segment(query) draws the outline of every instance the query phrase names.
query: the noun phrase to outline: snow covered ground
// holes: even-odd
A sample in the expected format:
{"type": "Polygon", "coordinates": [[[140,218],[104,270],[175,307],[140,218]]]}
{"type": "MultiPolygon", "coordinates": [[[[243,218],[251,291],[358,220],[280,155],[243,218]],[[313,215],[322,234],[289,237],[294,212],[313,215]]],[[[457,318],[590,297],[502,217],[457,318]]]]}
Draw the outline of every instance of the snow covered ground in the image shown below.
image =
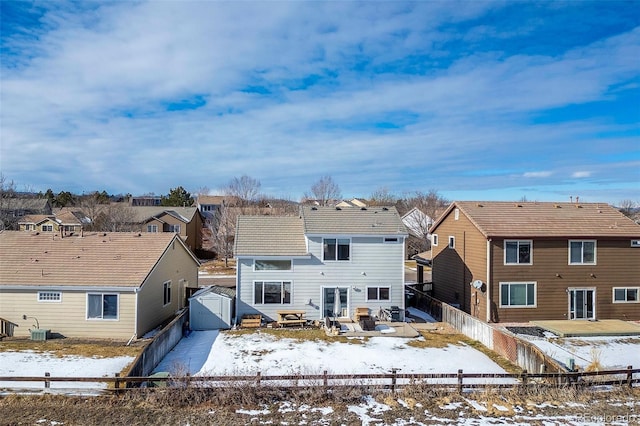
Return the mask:
{"type": "Polygon", "coordinates": [[[569,365],[569,359],[573,359],[577,368],[584,369],[597,360],[602,369],[621,369],[631,365],[635,368],[640,368],[640,336],[610,336],[588,337],[575,337],[565,338],[553,337],[548,334],[545,338],[519,334],[520,337],[526,339],[538,347],[551,357],[564,365],[569,365]]]}
{"type": "Polygon", "coordinates": [[[318,341],[298,341],[287,338],[279,338],[267,333],[238,334],[214,331],[199,331],[182,340],[163,360],[155,370],[181,374],[188,373],[192,375],[252,375],[259,372],[263,375],[320,374],[325,370],[330,374],[369,374],[389,373],[393,367],[403,374],[418,373],[456,373],[458,369],[463,369],[465,373],[504,373],[505,371],[484,354],[467,345],[450,345],[444,348],[418,348],[407,345],[412,339],[393,337],[372,337],[361,342],[349,343],[318,341]]]}
{"type": "MultiPolygon", "coordinates": [[[[21,351],[10,351],[8,352],[0,352],[0,377],[44,377],[47,372],[53,377],[114,377],[115,373],[121,372],[134,358],[130,356],[126,356],[106,358],[94,358],[75,356],[58,357],[51,353],[47,352],[21,351]]],[[[51,382],[49,391],[54,392],[74,389],[93,390],[106,388],[106,383],[86,382],[51,382]]],[[[44,389],[44,382],[6,382],[0,381],[0,392],[6,388],[27,390],[44,389]]]]}

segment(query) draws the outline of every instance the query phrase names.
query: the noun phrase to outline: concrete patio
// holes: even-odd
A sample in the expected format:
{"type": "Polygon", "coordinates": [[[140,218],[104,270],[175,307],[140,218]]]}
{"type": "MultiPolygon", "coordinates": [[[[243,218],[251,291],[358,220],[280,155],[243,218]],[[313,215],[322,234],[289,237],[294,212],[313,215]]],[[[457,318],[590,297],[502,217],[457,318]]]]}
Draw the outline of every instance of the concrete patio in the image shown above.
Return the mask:
{"type": "MultiPolygon", "coordinates": [[[[401,337],[412,338],[417,337],[421,334],[408,323],[402,322],[396,322],[376,321],[376,330],[368,331],[363,330],[359,324],[355,322],[340,322],[340,329],[339,336],[350,337],[378,337],[382,336],[395,337],[401,337]]],[[[327,330],[327,334],[331,335],[331,329],[327,330]]]]}
{"type": "Polygon", "coordinates": [[[554,333],[560,337],[574,337],[597,336],[629,336],[640,335],[640,325],[635,323],[612,319],[610,320],[599,320],[595,321],[583,320],[560,320],[532,321],[531,323],[537,326],[554,333]]]}

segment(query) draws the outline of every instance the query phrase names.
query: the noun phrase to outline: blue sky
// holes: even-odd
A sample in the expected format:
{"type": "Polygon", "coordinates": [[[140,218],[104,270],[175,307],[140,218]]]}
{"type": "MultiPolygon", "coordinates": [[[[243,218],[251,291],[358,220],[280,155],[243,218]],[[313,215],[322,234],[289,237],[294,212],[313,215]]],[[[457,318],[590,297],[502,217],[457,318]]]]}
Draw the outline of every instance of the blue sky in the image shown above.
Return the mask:
{"type": "Polygon", "coordinates": [[[640,1],[511,2],[507,1],[335,2],[217,2],[209,1],[23,2],[1,1],[0,172],[21,189],[85,192],[97,190],[113,193],[162,194],[179,185],[194,193],[205,186],[214,192],[234,178],[245,174],[259,180],[266,194],[297,200],[322,176],[331,175],[346,197],[367,197],[382,187],[397,195],[434,189],[450,200],[510,200],[567,201],[571,195],[585,201],[617,203],[625,198],[640,202],[640,1]]]}

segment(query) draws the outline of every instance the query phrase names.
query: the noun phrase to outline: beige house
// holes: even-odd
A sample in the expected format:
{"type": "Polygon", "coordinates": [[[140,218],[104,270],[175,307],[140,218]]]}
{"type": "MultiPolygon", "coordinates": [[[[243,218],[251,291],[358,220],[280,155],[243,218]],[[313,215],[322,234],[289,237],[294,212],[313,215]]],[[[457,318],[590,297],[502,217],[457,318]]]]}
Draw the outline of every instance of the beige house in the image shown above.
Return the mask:
{"type": "Polygon", "coordinates": [[[141,336],[166,321],[186,305],[186,287],[198,287],[198,261],[180,238],[174,233],[87,233],[61,238],[59,233],[30,233],[15,231],[0,232],[0,318],[15,325],[13,332],[15,336],[29,336],[31,327],[37,322],[41,328],[63,336],[72,337],[127,339],[141,336]]]}
{"type": "Polygon", "coordinates": [[[140,231],[150,233],[174,233],[180,236],[190,250],[197,250],[202,248],[202,239],[203,219],[198,207],[170,207],[166,206],[156,207],[145,207],[130,207],[135,215],[134,222],[137,223],[140,231]]]}
{"type": "Polygon", "coordinates": [[[92,221],[79,211],[66,210],[50,215],[32,215],[24,216],[18,223],[20,231],[47,232],[63,232],[63,236],[78,234],[92,221]]]}

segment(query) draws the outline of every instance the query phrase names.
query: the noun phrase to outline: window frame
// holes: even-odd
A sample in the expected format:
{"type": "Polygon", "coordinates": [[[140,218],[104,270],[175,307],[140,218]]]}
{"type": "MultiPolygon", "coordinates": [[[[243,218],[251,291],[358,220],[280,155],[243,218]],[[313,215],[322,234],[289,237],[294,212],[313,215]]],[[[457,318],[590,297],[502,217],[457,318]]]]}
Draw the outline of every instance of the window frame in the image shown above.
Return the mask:
{"type": "Polygon", "coordinates": [[[42,303],[61,303],[62,301],[62,292],[60,291],[38,291],[37,296],[37,302],[42,303]],[[42,297],[46,295],[52,296],[56,296],[58,297],[50,298],[44,298],[42,297]]]}
{"type": "Polygon", "coordinates": [[[181,230],[181,225],[179,224],[169,224],[169,228],[168,226],[169,231],[167,232],[171,232],[175,233],[180,234],[181,230]]]}
{"type": "Polygon", "coordinates": [[[367,286],[366,289],[366,301],[386,301],[390,302],[391,300],[391,286],[367,286]],[[389,298],[383,299],[380,295],[380,290],[383,289],[387,289],[388,297],[389,298]],[[370,298],[369,295],[369,291],[375,289],[376,291],[376,298],[370,298]]]}
{"type": "Polygon", "coordinates": [[[438,246],[438,234],[431,234],[431,242],[433,246],[438,246]]]}
{"type": "Polygon", "coordinates": [[[448,239],[448,248],[451,249],[455,249],[455,236],[449,236],[448,239]]]}
{"type": "Polygon", "coordinates": [[[171,280],[170,280],[163,282],[163,307],[167,307],[166,306],[171,304],[171,280]]]}
{"type": "Polygon", "coordinates": [[[293,271],[293,259],[262,259],[258,258],[253,260],[253,272],[266,272],[268,273],[273,272],[289,272],[293,271]],[[262,269],[257,267],[259,262],[265,263],[274,262],[289,262],[289,268],[285,269],[271,268],[272,269],[266,268],[262,269]]]}
{"type": "Polygon", "coordinates": [[[612,287],[612,303],[619,304],[640,303],[640,287],[612,287]],[[625,300],[616,300],[616,290],[625,290],[625,300]],[[628,300],[629,290],[635,290],[636,294],[636,300],[628,300]]]}
{"type": "Polygon", "coordinates": [[[42,225],[41,226],[41,231],[44,232],[53,232],[53,225],[51,224],[44,224],[42,225]]]}
{"type": "Polygon", "coordinates": [[[288,305],[293,305],[293,280],[254,280],[253,283],[253,305],[288,305]],[[266,284],[280,284],[280,303],[270,303],[272,302],[265,303],[265,290],[266,284]],[[260,296],[261,300],[257,302],[256,297],[257,291],[256,287],[259,283],[261,286],[261,292],[260,296]],[[289,297],[287,302],[286,300],[286,290],[285,285],[288,284],[289,288],[289,297]]]}
{"type": "Polygon", "coordinates": [[[150,233],[158,233],[158,225],[156,224],[147,224],[147,232],[150,233]]]}
{"type": "Polygon", "coordinates": [[[396,244],[400,242],[400,238],[398,237],[383,237],[383,243],[388,244],[396,244]]]}
{"type": "Polygon", "coordinates": [[[327,237],[323,237],[322,242],[322,258],[323,262],[350,262],[352,253],[351,246],[352,248],[352,242],[351,238],[327,237]],[[326,243],[327,240],[335,240],[334,249],[335,259],[329,259],[326,257],[327,251],[325,247],[329,244],[326,243]],[[340,246],[345,246],[344,241],[349,241],[346,245],[348,248],[348,259],[339,259],[340,250],[340,246]],[[339,241],[343,241],[342,245],[339,241]]]}
{"type": "Polygon", "coordinates": [[[85,318],[89,321],[119,321],[120,293],[104,293],[88,292],[86,299],[86,313],[85,318]],[[116,300],[116,314],[114,318],[109,317],[107,318],[104,317],[104,310],[105,296],[115,296],[116,300]],[[90,307],[89,300],[91,296],[101,296],[101,317],[90,317],[89,314],[90,307]]]}
{"type": "MultiPolygon", "coordinates": [[[[537,281],[527,281],[523,282],[517,281],[509,282],[499,282],[499,307],[507,309],[524,309],[537,308],[537,281]],[[533,285],[533,304],[527,304],[528,300],[525,300],[525,304],[521,305],[503,304],[503,286],[509,286],[509,293],[511,293],[511,286],[515,285],[526,285],[524,286],[533,285]]],[[[528,297],[528,288],[525,288],[525,297],[528,297]]],[[[510,303],[510,296],[509,301],[510,303]]]]}
{"type": "Polygon", "coordinates": [[[597,240],[588,240],[590,239],[582,240],[577,240],[569,240],[568,245],[568,264],[573,266],[576,265],[587,265],[591,266],[593,265],[597,265],[597,240]],[[581,262],[572,262],[572,243],[581,243],[581,262]],[[593,243],[593,262],[584,262],[584,243],[593,243]]]}
{"type": "Polygon", "coordinates": [[[503,249],[504,254],[503,257],[504,265],[507,266],[530,265],[533,265],[533,240],[518,240],[510,239],[508,240],[504,240],[503,249]],[[517,253],[517,262],[507,262],[507,243],[517,243],[516,251],[517,253]],[[529,263],[520,262],[520,243],[527,243],[529,246],[529,263]]]}

